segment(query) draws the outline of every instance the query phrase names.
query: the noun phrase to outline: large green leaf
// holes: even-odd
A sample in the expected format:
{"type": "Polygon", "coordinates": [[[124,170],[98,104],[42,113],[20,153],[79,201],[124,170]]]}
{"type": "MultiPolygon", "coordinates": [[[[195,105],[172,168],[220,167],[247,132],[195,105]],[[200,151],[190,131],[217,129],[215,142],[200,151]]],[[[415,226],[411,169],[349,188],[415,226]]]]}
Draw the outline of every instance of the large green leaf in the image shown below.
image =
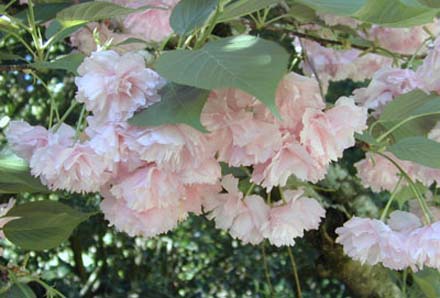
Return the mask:
{"type": "Polygon", "coordinates": [[[77,211],[68,206],[58,202],[45,200],[41,201],[31,202],[15,206],[10,210],[6,216],[15,217],[20,217],[9,222],[5,225],[3,230],[7,239],[17,245],[24,249],[33,250],[41,250],[53,248],[59,245],[68,238],[76,226],[90,217],[93,214],[88,214],[77,211]]]}
{"type": "MultiPolygon", "coordinates": [[[[56,14],[60,11],[70,6],[72,2],[70,0],[69,3],[54,3],[40,4],[36,4],[34,7],[34,11],[36,23],[43,23],[55,18],[56,14]]],[[[21,11],[14,16],[24,22],[27,22],[27,18],[28,8],[25,8],[27,9],[21,11]]]]}
{"type": "Polygon", "coordinates": [[[209,93],[209,91],[193,87],[175,84],[176,83],[168,83],[160,92],[162,97],[161,101],[136,114],[136,115],[128,121],[131,125],[142,126],[159,126],[165,124],[179,124],[181,123],[189,125],[199,130],[204,132],[206,131],[200,122],[200,115],[209,93]]]}
{"type": "Polygon", "coordinates": [[[416,0],[423,5],[433,8],[440,8],[440,1],[438,0],[416,0]]]}
{"type": "Polygon", "coordinates": [[[296,2],[302,3],[320,12],[333,14],[338,15],[342,15],[349,16],[353,15],[362,8],[365,4],[366,0],[299,0],[296,2]]]}
{"type": "Polygon", "coordinates": [[[395,27],[405,27],[424,24],[432,22],[434,17],[438,14],[439,10],[430,8],[412,0],[300,0],[298,1],[320,12],[353,17],[365,22],[395,27]]]}
{"type": "Polygon", "coordinates": [[[400,0],[368,0],[363,8],[354,15],[354,16],[363,21],[376,24],[387,25],[397,27],[401,26],[406,27],[424,24],[431,23],[438,12],[438,10],[425,7],[418,7],[405,5],[400,0]]]}
{"type": "Polygon", "coordinates": [[[440,96],[433,94],[427,94],[420,90],[416,90],[397,97],[385,107],[383,112],[379,120],[386,129],[390,129],[399,123],[406,119],[415,118],[400,127],[393,132],[392,136],[397,140],[408,137],[425,135],[432,129],[436,122],[440,120],[440,115],[436,115],[419,117],[429,113],[440,111],[440,96]]]}
{"type": "Polygon", "coordinates": [[[30,171],[27,162],[16,155],[8,148],[4,148],[4,149],[0,151],[0,193],[10,193],[8,194],[27,192],[48,192],[47,188],[40,183],[39,180],[30,175],[30,171]]]}
{"type": "Polygon", "coordinates": [[[202,49],[193,51],[185,50],[176,50],[165,53],[156,62],[156,71],[169,80],[181,84],[209,90],[229,87],[238,88],[255,96],[265,103],[271,111],[277,114],[275,102],[275,93],[278,85],[285,73],[289,57],[286,51],[276,43],[252,36],[244,35],[222,39],[207,43],[202,49]]]}
{"type": "MultiPolygon", "coordinates": [[[[139,9],[134,9],[121,6],[108,2],[92,1],[70,6],[64,9],[57,13],[57,20],[65,27],[70,27],[89,22],[94,21],[125,15],[139,11],[139,9]]],[[[145,9],[146,7],[142,8],[145,9]]]]}
{"type": "Polygon", "coordinates": [[[435,168],[440,168],[440,143],[429,139],[424,137],[410,137],[398,141],[397,143],[390,146],[387,149],[400,159],[415,162],[428,167],[435,168]]]}
{"type": "Polygon", "coordinates": [[[436,298],[440,297],[440,273],[436,270],[427,268],[422,271],[417,272],[412,275],[415,282],[420,289],[425,295],[426,298],[436,298]]]}
{"type": "Polygon", "coordinates": [[[195,29],[202,26],[216,8],[218,4],[218,0],[181,0],[175,7],[171,15],[170,20],[170,24],[174,31],[175,32],[180,35],[185,35],[191,32],[195,29]]]}
{"type": "Polygon", "coordinates": [[[38,69],[42,69],[43,70],[47,69],[58,70],[65,70],[72,73],[76,74],[79,66],[81,64],[85,57],[83,54],[79,53],[73,53],[68,55],[62,56],[54,60],[46,62],[41,62],[33,63],[32,66],[38,69]]]}
{"type": "Polygon", "coordinates": [[[36,295],[28,285],[23,283],[15,283],[4,293],[0,294],[0,298],[37,298],[37,296],[36,295]]]}
{"type": "Polygon", "coordinates": [[[240,0],[231,3],[225,7],[223,12],[217,21],[222,22],[229,21],[238,17],[244,16],[260,10],[272,6],[282,1],[280,0],[240,0]]]}

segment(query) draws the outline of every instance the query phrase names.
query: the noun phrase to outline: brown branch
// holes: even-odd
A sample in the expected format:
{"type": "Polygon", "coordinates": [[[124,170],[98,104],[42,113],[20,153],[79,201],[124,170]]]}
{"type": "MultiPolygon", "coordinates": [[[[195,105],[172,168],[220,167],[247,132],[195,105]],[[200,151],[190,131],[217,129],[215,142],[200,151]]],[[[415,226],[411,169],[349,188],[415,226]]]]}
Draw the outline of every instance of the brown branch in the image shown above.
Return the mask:
{"type": "Polygon", "coordinates": [[[18,64],[16,65],[0,65],[0,72],[17,71],[22,71],[34,69],[34,68],[32,65],[28,64],[18,64]]]}

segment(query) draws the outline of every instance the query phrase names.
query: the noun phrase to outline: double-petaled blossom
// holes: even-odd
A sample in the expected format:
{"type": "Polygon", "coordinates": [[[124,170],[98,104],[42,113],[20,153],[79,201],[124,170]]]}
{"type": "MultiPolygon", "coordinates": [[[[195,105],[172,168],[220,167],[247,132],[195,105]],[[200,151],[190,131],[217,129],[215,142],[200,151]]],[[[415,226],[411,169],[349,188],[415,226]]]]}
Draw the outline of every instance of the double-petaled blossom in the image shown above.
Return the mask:
{"type": "Polygon", "coordinates": [[[137,8],[146,7],[144,11],[131,14],[126,17],[123,21],[123,31],[148,42],[160,42],[168,38],[173,32],[170,23],[170,18],[173,8],[180,0],[136,0],[132,1],[122,0],[114,0],[113,2],[123,5],[130,8],[137,8]]]}
{"type": "Polygon", "coordinates": [[[435,92],[440,93],[440,79],[439,75],[440,67],[440,38],[437,38],[434,43],[433,47],[429,51],[421,66],[419,66],[416,72],[417,77],[421,84],[421,89],[425,90],[429,92],[435,92]]]}
{"type": "Polygon", "coordinates": [[[51,189],[55,190],[60,189],[77,192],[94,192],[99,191],[100,187],[106,183],[110,177],[109,171],[111,164],[107,163],[104,157],[95,152],[88,142],[80,142],[74,140],[75,134],[75,130],[68,126],[63,124],[55,133],[49,133],[48,144],[35,150],[30,160],[31,173],[35,176],[39,176],[42,182],[51,189]]]}
{"type": "Polygon", "coordinates": [[[394,99],[395,97],[411,91],[417,89],[420,85],[416,77],[415,72],[409,69],[405,69],[393,68],[386,66],[375,73],[368,87],[354,90],[354,97],[357,102],[369,109],[374,109],[377,115],[382,112],[384,106],[394,99]]]}
{"type": "Polygon", "coordinates": [[[281,119],[275,118],[262,103],[244,92],[232,89],[212,92],[202,112],[201,121],[211,133],[210,138],[217,150],[219,160],[227,162],[230,166],[254,166],[252,181],[270,189],[275,186],[284,186],[292,173],[302,180],[316,182],[325,176],[327,167],[331,161],[341,157],[344,150],[354,145],[354,132],[360,132],[366,128],[367,110],[354,104],[353,100],[349,98],[340,98],[332,109],[324,110],[325,104],[321,96],[318,82],[314,79],[291,73],[286,75],[280,83],[276,95],[276,103],[281,115],[281,119]],[[349,114],[351,121],[344,121],[349,114]]]}
{"type": "Polygon", "coordinates": [[[49,133],[44,127],[40,126],[32,126],[27,123],[23,121],[11,121],[6,132],[6,138],[8,139],[8,143],[17,155],[29,161],[35,150],[39,148],[47,145],[48,141],[49,133]]]}
{"type": "Polygon", "coordinates": [[[270,209],[268,220],[262,225],[262,235],[269,240],[271,244],[279,247],[285,245],[293,246],[295,243],[294,238],[301,237],[304,235],[304,231],[315,229],[317,229],[321,220],[325,215],[325,211],[316,200],[302,196],[305,193],[301,190],[289,190],[284,192],[285,202],[281,201],[275,206],[270,209]]]}
{"type": "Polygon", "coordinates": [[[440,222],[435,222],[426,226],[422,226],[418,217],[411,213],[399,211],[395,211],[390,214],[390,218],[387,225],[381,221],[373,219],[355,217],[345,223],[343,227],[336,229],[336,233],[340,236],[335,240],[342,245],[346,254],[355,260],[372,265],[380,263],[389,268],[396,270],[400,270],[410,267],[414,270],[423,269],[425,266],[440,269],[440,222]]]}
{"type": "Polygon", "coordinates": [[[307,55],[307,59],[303,62],[303,69],[306,74],[310,76],[318,76],[325,92],[330,81],[339,81],[349,79],[360,81],[371,78],[375,72],[384,66],[392,64],[392,59],[375,54],[368,54],[364,55],[361,51],[354,49],[346,49],[340,50],[333,48],[325,47],[314,41],[302,40],[303,50],[307,55]]]}
{"type": "Polygon", "coordinates": [[[104,122],[109,121],[123,121],[132,116],[135,111],[142,107],[144,108],[161,100],[158,91],[163,86],[165,82],[157,73],[150,69],[145,67],[145,63],[144,58],[140,55],[132,53],[121,55],[114,51],[101,51],[99,52],[93,52],[91,56],[85,59],[78,69],[79,76],[75,80],[78,90],[76,100],[85,104],[88,110],[93,112],[98,121],[104,122]]]}

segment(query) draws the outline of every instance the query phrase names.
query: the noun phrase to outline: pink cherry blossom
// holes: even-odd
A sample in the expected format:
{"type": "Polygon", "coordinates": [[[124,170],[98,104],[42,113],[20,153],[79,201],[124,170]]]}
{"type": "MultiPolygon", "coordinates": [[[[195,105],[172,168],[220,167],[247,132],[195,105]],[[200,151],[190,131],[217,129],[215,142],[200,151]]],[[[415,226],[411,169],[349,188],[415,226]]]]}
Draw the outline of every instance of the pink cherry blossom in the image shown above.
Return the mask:
{"type": "Polygon", "coordinates": [[[230,230],[231,237],[237,238],[243,241],[243,243],[250,243],[254,245],[259,243],[264,239],[260,231],[260,230],[264,223],[268,220],[270,207],[266,204],[263,198],[257,195],[245,196],[244,201],[245,206],[242,211],[234,220],[230,230]]]}
{"type": "Polygon", "coordinates": [[[155,208],[164,208],[178,205],[180,199],[185,190],[177,175],[159,168],[156,165],[152,164],[138,169],[125,177],[119,177],[119,181],[115,183],[111,189],[111,193],[118,199],[124,199],[126,202],[126,206],[137,211],[143,211],[155,208]]]}
{"type": "Polygon", "coordinates": [[[418,266],[421,270],[425,266],[440,269],[440,222],[436,222],[432,224],[415,230],[410,233],[408,241],[408,246],[409,256],[412,262],[418,266]]]}
{"type": "Polygon", "coordinates": [[[287,128],[295,135],[299,135],[303,127],[302,117],[306,110],[309,108],[321,110],[325,108],[325,103],[320,93],[319,85],[316,79],[307,77],[292,72],[284,76],[284,77],[277,89],[276,98],[276,103],[282,119],[279,124],[281,128],[287,128]]]}
{"type": "Polygon", "coordinates": [[[384,106],[391,101],[397,96],[407,93],[418,88],[420,84],[417,80],[416,75],[413,71],[409,69],[391,68],[387,66],[375,73],[368,87],[355,90],[354,95],[356,101],[369,109],[373,109],[377,111],[377,114],[382,112],[384,106]]]}
{"type": "Polygon", "coordinates": [[[126,2],[126,6],[132,8],[138,8],[148,6],[157,7],[162,9],[157,9],[153,8],[149,9],[145,9],[145,11],[131,14],[124,19],[123,25],[126,32],[136,36],[149,42],[161,42],[170,36],[173,31],[170,25],[169,21],[172,10],[179,0],[136,0],[134,1],[122,1],[126,2]]]}
{"type": "Polygon", "coordinates": [[[354,103],[353,99],[345,97],[341,97],[336,103],[334,107],[324,112],[312,109],[307,109],[303,117],[303,124],[304,128],[301,132],[301,143],[304,145],[314,158],[320,161],[324,164],[332,160],[336,160],[342,156],[343,151],[347,148],[351,147],[355,144],[354,133],[356,132],[360,133],[366,128],[367,112],[366,108],[357,107],[354,103]],[[352,120],[347,121],[346,117],[349,116],[352,120]]]}
{"type": "Polygon", "coordinates": [[[179,221],[186,217],[186,212],[177,207],[161,208],[153,208],[146,211],[137,211],[132,209],[127,206],[125,200],[121,199],[116,199],[110,195],[107,194],[101,203],[100,207],[104,214],[106,220],[119,231],[125,232],[132,237],[136,236],[151,237],[167,232],[177,226],[179,221]]]}
{"type": "Polygon", "coordinates": [[[132,42],[125,44],[120,44],[128,39],[135,36],[127,34],[114,32],[108,28],[108,26],[104,23],[93,22],[88,24],[70,36],[70,42],[71,46],[77,49],[84,54],[89,55],[93,52],[99,50],[92,32],[96,31],[99,38],[99,45],[101,46],[109,44],[110,49],[117,51],[119,53],[125,53],[127,52],[141,50],[145,48],[145,44],[141,42],[132,42]]]}
{"type": "Polygon", "coordinates": [[[207,159],[214,156],[214,152],[208,143],[206,136],[193,128],[183,124],[181,125],[166,125],[158,127],[142,129],[138,129],[132,133],[132,138],[126,142],[128,146],[131,150],[139,153],[140,159],[150,162],[155,162],[162,167],[170,168],[170,170],[177,171],[189,166],[196,167],[200,166],[207,159]]]}
{"type": "Polygon", "coordinates": [[[315,182],[325,177],[327,167],[321,164],[313,158],[307,150],[289,134],[285,134],[283,138],[284,142],[282,147],[270,160],[265,163],[255,165],[253,174],[252,181],[261,185],[269,190],[276,186],[285,186],[290,175],[294,175],[301,180],[315,182]]]}
{"type": "Polygon", "coordinates": [[[39,148],[46,146],[48,142],[48,136],[49,132],[45,128],[41,126],[30,126],[27,122],[21,121],[11,121],[5,133],[9,144],[16,154],[21,157],[29,161],[31,159],[33,152],[39,148]]]}
{"type": "Polygon", "coordinates": [[[303,236],[305,231],[315,229],[317,229],[321,220],[325,215],[325,211],[316,200],[306,197],[302,197],[304,193],[302,190],[289,190],[284,193],[286,201],[285,203],[281,202],[270,209],[268,221],[264,223],[261,229],[263,236],[269,240],[274,245],[279,247],[285,245],[293,246],[295,243],[294,238],[303,236]]]}
{"type": "Polygon", "coordinates": [[[100,187],[106,183],[110,177],[108,170],[110,166],[103,157],[97,154],[90,146],[87,142],[83,143],[77,142],[73,139],[75,132],[72,128],[66,125],[62,125],[56,132],[49,135],[48,141],[48,145],[40,148],[35,151],[30,161],[30,166],[32,175],[40,177],[43,183],[53,190],[61,189],[78,192],[93,192],[98,191],[100,187]]]}
{"type": "MultiPolygon", "coordinates": [[[[355,166],[357,170],[357,174],[360,179],[365,186],[370,187],[373,191],[378,192],[386,190],[392,191],[398,182],[400,177],[400,172],[390,161],[383,157],[379,155],[374,155],[370,153],[367,153],[366,158],[356,163],[355,166]]],[[[394,155],[387,153],[391,158],[395,159],[394,155]]],[[[405,166],[409,166],[408,161],[403,164],[405,166]]]]}
{"type": "Polygon", "coordinates": [[[80,102],[85,103],[87,109],[93,112],[98,121],[118,121],[125,120],[132,116],[135,111],[141,107],[146,107],[160,100],[160,97],[157,92],[164,84],[164,80],[156,73],[152,70],[145,67],[145,63],[143,57],[137,54],[131,53],[120,55],[114,51],[103,51],[92,53],[91,57],[86,58],[78,69],[79,76],[74,80],[78,88],[78,93],[76,99],[80,102]]]}
{"type": "Polygon", "coordinates": [[[203,203],[204,210],[209,213],[207,217],[210,219],[214,219],[217,228],[227,230],[231,227],[235,219],[239,214],[245,210],[245,206],[242,201],[243,195],[238,188],[238,179],[233,177],[232,175],[227,175],[222,178],[221,186],[228,192],[226,193],[214,193],[204,198],[203,203]]]}
{"type": "Polygon", "coordinates": [[[406,232],[414,230],[422,226],[420,220],[415,214],[408,212],[397,210],[396,210],[391,213],[387,222],[393,231],[404,232],[406,232]]]}
{"type": "Polygon", "coordinates": [[[440,70],[440,38],[437,38],[434,43],[433,48],[429,50],[427,57],[424,60],[422,65],[417,69],[416,73],[417,77],[421,84],[421,89],[428,91],[432,91],[440,93],[440,79],[438,75],[440,70]]]}
{"type": "Polygon", "coordinates": [[[258,119],[256,115],[252,112],[253,107],[263,105],[252,97],[241,91],[233,89],[212,92],[207,101],[202,112],[201,121],[211,133],[210,139],[219,152],[218,160],[228,162],[231,166],[251,165],[255,163],[263,162],[270,158],[281,145],[281,135],[276,124],[265,119],[258,119]]]}
{"type": "Polygon", "coordinates": [[[381,247],[383,238],[390,234],[391,230],[388,226],[381,221],[374,219],[354,217],[342,225],[344,226],[336,229],[336,233],[339,235],[336,242],[342,245],[345,253],[353,259],[359,261],[363,264],[366,263],[370,265],[374,265],[383,261],[383,256],[381,247]]]}
{"type": "MultiPolygon", "coordinates": [[[[367,38],[378,43],[382,47],[394,52],[411,55],[415,53],[426,39],[430,36],[423,28],[423,26],[418,26],[407,28],[392,28],[382,27],[377,25],[373,25],[369,31],[366,37],[367,38]]],[[[439,30],[435,28],[439,26],[434,23],[429,26],[434,29],[433,33],[439,30]]]]}
{"type": "Polygon", "coordinates": [[[308,59],[304,61],[303,68],[304,72],[311,77],[317,74],[323,86],[322,86],[325,92],[328,86],[328,81],[338,81],[348,79],[352,79],[356,81],[362,81],[371,77],[374,73],[385,65],[392,65],[392,59],[375,54],[362,55],[361,51],[353,49],[345,50],[339,50],[322,46],[318,43],[313,41],[303,40],[301,41],[304,46],[304,50],[307,54],[308,59]]]}

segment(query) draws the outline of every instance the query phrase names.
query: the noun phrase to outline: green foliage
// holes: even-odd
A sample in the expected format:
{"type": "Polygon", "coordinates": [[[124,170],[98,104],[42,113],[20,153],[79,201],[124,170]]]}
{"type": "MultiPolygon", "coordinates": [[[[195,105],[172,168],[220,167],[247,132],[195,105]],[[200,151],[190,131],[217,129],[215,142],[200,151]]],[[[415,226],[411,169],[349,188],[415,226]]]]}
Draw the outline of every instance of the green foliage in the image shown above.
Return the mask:
{"type": "Polygon", "coordinates": [[[26,161],[20,158],[16,155],[11,150],[7,148],[3,148],[0,152],[0,193],[6,193],[11,194],[23,192],[48,192],[47,188],[41,184],[39,180],[30,175],[30,170],[26,161]]]}
{"type": "Polygon", "coordinates": [[[79,53],[73,53],[63,56],[61,56],[54,60],[46,62],[37,62],[32,64],[32,66],[38,69],[43,70],[47,69],[58,70],[65,70],[71,73],[76,74],[79,66],[81,64],[85,57],[83,54],[79,53]]]}
{"type": "Polygon", "coordinates": [[[218,0],[181,0],[175,7],[171,15],[170,20],[170,24],[174,31],[175,32],[180,35],[185,35],[202,26],[208,19],[212,13],[216,8],[218,4],[218,0]]]}
{"type": "Polygon", "coordinates": [[[15,206],[10,210],[6,216],[11,217],[19,217],[11,221],[6,224],[3,229],[8,240],[24,249],[33,250],[42,250],[56,247],[66,240],[70,235],[77,225],[89,218],[92,215],[79,212],[66,205],[53,201],[44,200],[42,201],[31,202],[15,206]]]}
{"type": "Polygon", "coordinates": [[[168,83],[161,91],[160,93],[162,97],[161,101],[138,113],[134,117],[129,120],[130,124],[138,126],[157,126],[165,124],[179,124],[181,123],[189,125],[205,133],[206,131],[200,122],[200,115],[209,93],[209,91],[188,86],[181,85],[173,83],[168,83]]]}
{"type": "Polygon", "coordinates": [[[401,139],[397,143],[390,146],[387,149],[391,152],[397,157],[402,160],[406,160],[415,162],[431,168],[440,168],[440,143],[429,139],[424,137],[416,136],[418,137],[413,137],[401,139]]]}
{"type": "MultiPolygon", "coordinates": [[[[125,15],[136,12],[140,11],[140,9],[134,9],[121,6],[114,4],[110,2],[98,2],[92,1],[70,6],[58,12],[56,16],[57,20],[65,27],[70,27],[75,26],[93,21],[96,21],[113,17],[125,15]]],[[[141,9],[146,9],[149,7],[144,7],[141,9]]]]}
{"type": "Polygon", "coordinates": [[[232,2],[225,6],[224,10],[218,20],[220,22],[224,22],[229,21],[242,16],[248,15],[252,13],[271,6],[281,2],[281,0],[243,0],[232,2]]]}
{"type": "Polygon", "coordinates": [[[229,87],[238,88],[255,96],[267,105],[272,112],[278,114],[275,103],[275,91],[281,79],[286,72],[288,56],[285,50],[275,43],[252,36],[243,35],[222,39],[207,43],[202,49],[193,51],[185,50],[175,50],[164,53],[156,62],[155,66],[157,71],[168,80],[181,84],[209,90],[217,88],[225,88],[229,87]]]}
{"type": "Polygon", "coordinates": [[[417,272],[413,275],[414,280],[420,290],[424,293],[426,298],[436,298],[440,297],[440,275],[439,271],[432,269],[425,269],[425,270],[417,272]]]}
{"type": "Polygon", "coordinates": [[[298,1],[320,12],[327,13],[332,13],[338,15],[350,16],[365,22],[394,27],[402,27],[419,25],[431,22],[435,15],[439,13],[439,9],[433,9],[429,7],[420,5],[415,6],[407,1],[401,0],[317,0],[300,0],[298,1]]]}
{"type": "Polygon", "coordinates": [[[0,293],[0,298],[37,298],[37,297],[30,287],[26,284],[22,283],[17,283],[13,285],[5,293],[1,294],[0,293]]]}
{"type": "Polygon", "coordinates": [[[435,94],[427,94],[420,90],[416,90],[397,97],[385,107],[383,112],[380,117],[379,121],[386,129],[394,129],[391,133],[395,140],[413,136],[426,135],[433,127],[438,120],[440,120],[440,115],[431,115],[434,113],[440,112],[440,97],[435,94]]]}

